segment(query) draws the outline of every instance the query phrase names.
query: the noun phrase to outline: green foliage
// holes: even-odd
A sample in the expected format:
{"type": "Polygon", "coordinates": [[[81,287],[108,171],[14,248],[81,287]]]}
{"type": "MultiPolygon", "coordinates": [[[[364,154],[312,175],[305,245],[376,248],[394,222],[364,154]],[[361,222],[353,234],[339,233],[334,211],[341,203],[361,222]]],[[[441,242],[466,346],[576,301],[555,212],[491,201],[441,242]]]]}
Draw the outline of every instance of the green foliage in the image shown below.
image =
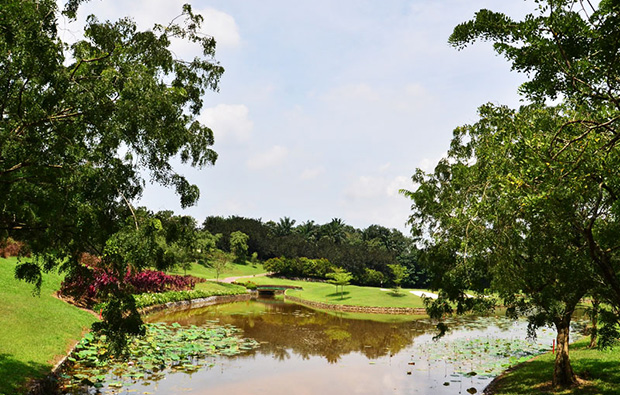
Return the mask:
{"type": "Polygon", "coordinates": [[[263,266],[266,271],[289,277],[310,278],[327,278],[328,273],[330,273],[335,267],[326,259],[310,259],[302,257],[290,259],[282,257],[280,258],[273,258],[264,262],[263,266]]]}
{"type": "Polygon", "coordinates": [[[333,272],[327,274],[328,282],[335,285],[337,290],[339,285],[341,288],[340,297],[343,298],[344,290],[344,286],[349,285],[351,280],[353,277],[351,273],[347,272],[340,268],[335,268],[333,272]]]}
{"type": "Polygon", "coordinates": [[[371,286],[383,286],[384,281],[386,281],[386,278],[383,273],[373,269],[365,268],[363,276],[360,282],[371,286]]]}
{"type": "MultiPolygon", "coordinates": [[[[620,286],[617,232],[620,227],[618,198],[620,191],[620,156],[616,147],[620,139],[619,70],[617,61],[619,12],[616,2],[586,3],[573,0],[548,1],[540,0],[536,12],[517,22],[500,13],[482,10],[471,20],[456,27],[449,41],[459,49],[478,39],[491,40],[496,51],[511,62],[514,70],[527,72],[530,79],[521,86],[521,92],[534,102],[515,111],[504,107],[487,105],[480,108],[480,122],[456,129],[448,156],[437,165],[433,174],[415,173],[413,180],[421,184],[415,192],[404,191],[414,202],[410,223],[419,236],[429,235],[428,255],[436,286],[447,299],[458,301],[458,311],[473,309],[476,301],[464,296],[465,288],[483,292],[488,288],[499,293],[511,314],[528,316],[532,328],[546,324],[554,324],[563,343],[571,314],[580,298],[596,289],[611,305],[620,306],[620,286]],[[560,104],[554,107],[545,106],[546,100],[559,98],[560,104]],[[607,290],[601,293],[599,284],[605,284],[607,290]]],[[[566,351],[557,358],[553,385],[572,385],[576,381],[566,351]]],[[[443,301],[437,300],[433,312],[441,314],[443,301]]]]}
{"type": "MultiPolygon", "coordinates": [[[[198,188],[174,170],[170,163],[172,157],[199,168],[213,164],[218,155],[210,148],[214,143],[212,131],[197,120],[206,91],[217,90],[223,69],[214,59],[215,39],[200,32],[202,20],[187,4],[171,22],[141,32],[130,18],[101,22],[93,15],[87,18],[83,39],[67,46],[58,35],[57,1],[8,0],[3,3],[0,24],[0,79],[3,83],[0,98],[0,194],[4,197],[0,218],[0,240],[10,236],[27,244],[36,259],[19,267],[18,276],[40,287],[41,272],[59,267],[68,271],[76,269],[83,251],[104,257],[104,262],[122,279],[127,265],[137,270],[153,264],[160,268],[170,265],[172,256],[162,243],[165,239],[159,221],[134,210],[131,203],[141,195],[145,183],[143,177],[175,190],[183,207],[193,205],[199,197],[198,188]],[[189,61],[177,57],[170,49],[171,41],[177,39],[193,43],[201,49],[202,55],[189,61]],[[131,222],[125,226],[123,219],[129,217],[131,222]]],[[[107,317],[118,321],[105,323],[109,331],[137,328],[133,305],[123,286],[109,294],[118,302],[111,302],[107,317]],[[124,316],[128,321],[127,325],[120,323],[124,316]]],[[[81,0],[71,2],[67,15],[74,15],[81,0]]]]}
{"type": "Polygon", "coordinates": [[[236,231],[231,233],[230,238],[230,251],[235,255],[237,263],[245,263],[247,259],[248,255],[248,244],[249,236],[241,231],[236,231]]]}
{"type": "Polygon", "coordinates": [[[145,325],[145,336],[132,338],[128,348],[127,357],[132,363],[128,365],[124,359],[105,359],[109,351],[106,338],[86,334],[69,358],[73,365],[71,375],[65,375],[64,389],[78,388],[83,384],[100,389],[106,382],[108,386],[119,388],[136,380],[147,382],[164,378],[164,369],[173,367],[175,371],[192,373],[205,366],[213,366],[213,362],[208,362],[208,358],[221,355],[232,356],[256,348],[259,344],[253,340],[240,338],[240,330],[234,327],[214,325],[183,327],[178,324],[155,323],[145,325]]]}
{"type": "MultiPolygon", "coordinates": [[[[449,41],[455,46],[461,48],[479,39],[492,41],[496,51],[510,61],[514,70],[526,72],[529,78],[521,87],[521,92],[528,98],[542,104],[548,99],[561,98],[562,106],[556,111],[561,115],[560,120],[544,125],[538,122],[540,128],[539,141],[531,140],[529,147],[539,151],[534,169],[532,161],[526,161],[514,178],[506,180],[506,184],[525,188],[534,184],[540,191],[553,189],[569,194],[567,199],[590,208],[591,212],[581,212],[582,217],[575,220],[575,233],[582,237],[598,276],[609,289],[604,293],[607,302],[620,307],[620,287],[618,250],[619,242],[616,236],[620,227],[618,217],[619,175],[617,171],[620,112],[620,67],[617,62],[620,15],[617,1],[605,1],[594,3],[571,0],[540,1],[536,11],[520,21],[515,21],[503,14],[485,10],[478,12],[473,19],[456,27],[449,41]],[[537,178],[546,167],[545,179],[537,178]]],[[[541,192],[536,198],[532,197],[529,203],[541,202],[544,196],[541,192]]],[[[543,208],[541,204],[539,210],[555,210],[550,206],[543,208]]]]}
{"type": "Polygon", "coordinates": [[[396,287],[399,288],[402,282],[406,275],[406,269],[404,266],[396,264],[390,264],[392,265],[388,265],[390,269],[392,272],[393,278],[392,280],[396,287]]]}
{"type": "Polygon", "coordinates": [[[224,290],[204,291],[206,290],[177,291],[173,291],[162,293],[148,293],[136,295],[134,296],[136,308],[142,308],[154,305],[164,304],[169,302],[188,301],[195,299],[212,297],[213,296],[240,295],[246,292],[244,288],[240,287],[234,287],[224,290]]]}

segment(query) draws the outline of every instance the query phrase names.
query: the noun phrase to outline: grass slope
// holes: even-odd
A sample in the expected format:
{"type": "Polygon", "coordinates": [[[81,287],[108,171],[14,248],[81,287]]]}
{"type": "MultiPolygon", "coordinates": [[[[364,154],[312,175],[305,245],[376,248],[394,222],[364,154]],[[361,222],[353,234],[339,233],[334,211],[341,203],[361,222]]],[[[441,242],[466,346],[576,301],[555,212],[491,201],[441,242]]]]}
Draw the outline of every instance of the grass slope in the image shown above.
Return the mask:
{"type": "Polygon", "coordinates": [[[55,362],[68,351],[74,341],[80,340],[82,334],[95,320],[94,316],[55,298],[52,294],[58,289],[63,278],[56,274],[44,274],[40,296],[33,296],[33,285],[14,279],[14,271],[17,262],[16,258],[0,259],[0,394],[19,394],[28,379],[44,377],[50,370],[55,362]]]}
{"type": "Polygon", "coordinates": [[[340,290],[336,293],[336,288],[333,284],[318,282],[307,282],[267,277],[257,277],[248,280],[258,284],[279,285],[294,285],[302,287],[304,290],[288,290],[287,295],[294,296],[306,300],[331,304],[350,305],[372,307],[392,307],[423,308],[423,299],[410,293],[408,289],[402,289],[399,294],[395,294],[391,291],[383,291],[379,288],[373,287],[366,287],[350,285],[344,287],[344,291],[342,296],[340,290]]]}
{"type": "Polygon", "coordinates": [[[504,395],[546,394],[561,395],[579,395],[584,394],[611,395],[620,393],[620,346],[610,350],[587,349],[589,338],[583,338],[570,346],[570,356],[573,369],[580,378],[584,379],[578,387],[559,391],[553,391],[551,384],[554,362],[554,355],[550,352],[516,367],[514,370],[506,373],[498,379],[493,394],[504,395]]]}
{"type": "MultiPolygon", "coordinates": [[[[250,264],[243,265],[230,262],[227,266],[225,270],[220,274],[219,278],[220,280],[227,277],[249,276],[252,275],[266,273],[261,264],[254,265],[250,264]]],[[[216,273],[215,269],[201,265],[196,263],[192,263],[189,270],[185,271],[179,268],[178,268],[167,273],[183,275],[186,274],[208,279],[216,279],[216,273]]]]}

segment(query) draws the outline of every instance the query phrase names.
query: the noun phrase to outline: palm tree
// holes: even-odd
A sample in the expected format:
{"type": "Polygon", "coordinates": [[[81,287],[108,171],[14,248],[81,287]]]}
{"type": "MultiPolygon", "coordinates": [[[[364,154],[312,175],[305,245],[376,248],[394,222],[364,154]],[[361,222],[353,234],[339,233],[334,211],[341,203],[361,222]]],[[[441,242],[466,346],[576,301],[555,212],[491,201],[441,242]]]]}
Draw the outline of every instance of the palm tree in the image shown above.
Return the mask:
{"type": "Polygon", "coordinates": [[[313,220],[309,220],[298,226],[295,230],[297,233],[304,237],[305,241],[311,242],[316,241],[318,237],[320,228],[313,220]]]}
{"type": "Polygon", "coordinates": [[[339,218],[333,218],[329,223],[322,226],[321,231],[323,237],[326,237],[336,244],[342,243],[346,238],[346,234],[345,230],[346,226],[343,220],[339,218]]]}
{"type": "Polygon", "coordinates": [[[275,227],[274,232],[276,236],[285,236],[290,235],[293,231],[293,227],[296,221],[292,220],[288,217],[282,217],[284,218],[280,218],[279,222],[277,223],[275,227]]]}

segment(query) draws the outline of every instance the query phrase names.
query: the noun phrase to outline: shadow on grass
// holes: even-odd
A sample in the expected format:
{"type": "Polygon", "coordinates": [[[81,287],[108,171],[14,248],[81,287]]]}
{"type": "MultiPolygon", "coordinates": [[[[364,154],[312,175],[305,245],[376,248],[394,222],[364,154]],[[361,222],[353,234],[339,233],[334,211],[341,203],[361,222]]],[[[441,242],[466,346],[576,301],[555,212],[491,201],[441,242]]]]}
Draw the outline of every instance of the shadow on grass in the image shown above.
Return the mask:
{"type": "Polygon", "coordinates": [[[351,293],[347,291],[343,292],[338,292],[325,295],[330,298],[334,298],[338,300],[345,300],[350,299],[352,298],[350,296],[346,296],[350,294],[351,293]]]}
{"type": "Polygon", "coordinates": [[[398,291],[391,290],[393,291],[388,292],[388,295],[394,297],[403,297],[407,296],[407,294],[403,292],[398,291]]]}
{"type": "Polygon", "coordinates": [[[620,381],[620,361],[604,361],[594,358],[582,358],[572,361],[574,371],[581,381],[579,385],[575,387],[557,390],[552,389],[553,361],[536,359],[522,364],[510,369],[508,374],[503,375],[494,381],[488,394],[512,394],[516,395],[543,394],[553,395],[557,394],[566,395],[614,395],[619,393],[620,381]]]}
{"type": "MultiPolygon", "coordinates": [[[[32,362],[26,363],[16,360],[11,354],[0,354],[0,394],[21,394],[26,392],[29,381],[33,379],[40,380],[46,377],[51,370],[51,366],[32,362]]],[[[40,393],[45,393],[54,394],[53,389],[45,387],[40,393]]]]}

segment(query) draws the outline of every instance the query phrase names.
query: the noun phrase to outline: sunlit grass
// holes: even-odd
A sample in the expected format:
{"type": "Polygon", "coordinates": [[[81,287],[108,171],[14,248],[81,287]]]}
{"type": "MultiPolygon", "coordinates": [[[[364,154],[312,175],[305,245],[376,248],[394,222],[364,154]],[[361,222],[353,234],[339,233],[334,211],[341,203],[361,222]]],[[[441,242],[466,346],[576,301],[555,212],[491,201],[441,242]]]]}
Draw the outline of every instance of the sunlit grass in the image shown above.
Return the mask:
{"type": "Polygon", "coordinates": [[[288,290],[287,295],[294,296],[306,300],[331,304],[350,305],[369,307],[391,307],[424,308],[422,298],[411,294],[409,289],[403,289],[397,294],[390,290],[384,290],[374,287],[366,287],[351,285],[345,286],[342,294],[339,286],[337,291],[335,285],[322,282],[307,282],[267,277],[257,277],[250,280],[258,284],[283,285],[293,285],[302,287],[304,290],[288,290]]]}
{"type": "MultiPolygon", "coordinates": [[[[249,264],[244,265],[230,262],[224,271],[220,273],[219,280],[229,277],[250,276],[265,273],[262,264],[249,264]]],[[[212,268],[201,265],[197,263],[192,263],[187,271],[180,268],[177,268],[167,273],[174,274],[178,274],[182,275],[186,274],[207,279],[216,279],[216,270],[212,268]]]]}
{"type": "Polygon", "coordinates": [[[589,338],[583,338],[570,346],[570,357],[573,370],[582,379],[581,384],[577,387],[560,391],[553,391],[551,384],[554,362],[554,355],[549,352],[519,366],[514,370],[505,374],[498,382],[498,386],[494,394],[510,395],[541,394],[568,395],[593,394],[610,395],[620,393],[620,347],[610,350],[587,349],[589,338]]]}
{"type": "Polygon", "coordinates": [[[17,262],[16,258],[0,259],[0,394],[19,394],[28,378],[40,378],[48,374],[56,361],[67,352],[73,342],[79,340],[83,332],[96,320],[94,316],[54,297],[53,293],[59,289],[62,277],[57,274],[44,274],[43,283],[40,296],[33,296],[33,285],[14,279],[14,271],[17,262]]]}

